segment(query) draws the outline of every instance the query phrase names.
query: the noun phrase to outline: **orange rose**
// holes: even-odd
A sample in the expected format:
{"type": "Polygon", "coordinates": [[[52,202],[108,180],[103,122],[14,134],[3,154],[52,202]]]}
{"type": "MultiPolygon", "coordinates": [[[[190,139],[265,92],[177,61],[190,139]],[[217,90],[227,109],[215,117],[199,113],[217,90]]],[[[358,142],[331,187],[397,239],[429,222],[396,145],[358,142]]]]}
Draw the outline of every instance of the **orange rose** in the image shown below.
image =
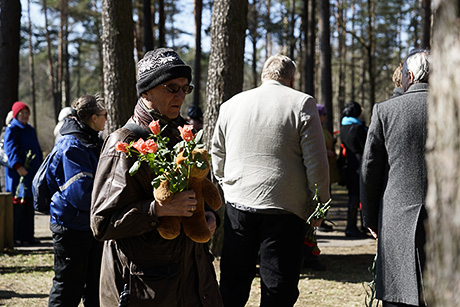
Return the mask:
{"type": "Polygon", "coordinates": [[[146,150],[147,152],[151,153],[155,153],[158,149],[158,145],[154,140],[150,139],[149,139],[148,140],[144,142],[143,146],[146,150]]]}
{"type": "Polygon", "coordinates": [[[129,144],[119,141],[116,145],[115,148],[116,151],[127,153],[128,152],[127,147],[129,144]]]}
{"type": "Polygon", "coordinates": [[[151,131],[154,135],[158,135],[161,131],[160,125],[159,124],[159,120],[155,121],[153,121],[149,124],[148,128],[149,127],[151,131]]]}
{"type": "Polygon", "coordinates": [[[133,144],[132,146],[142,154],[146,154],[147,152],[147,151],[144,144],[145,143],[143,139],[141,137],[139,140],[134,143],[133,144]]]}
{"type": "Polygon", "coordinates": [[[180,125],[178,128],[181,134],[182,139],[186,141],[187,142],[189,142],[194,139],[195,136],[194,135],[192,131],[193,127],[193,125],[184,125],[184,127],[180,127],[180,125]]]}

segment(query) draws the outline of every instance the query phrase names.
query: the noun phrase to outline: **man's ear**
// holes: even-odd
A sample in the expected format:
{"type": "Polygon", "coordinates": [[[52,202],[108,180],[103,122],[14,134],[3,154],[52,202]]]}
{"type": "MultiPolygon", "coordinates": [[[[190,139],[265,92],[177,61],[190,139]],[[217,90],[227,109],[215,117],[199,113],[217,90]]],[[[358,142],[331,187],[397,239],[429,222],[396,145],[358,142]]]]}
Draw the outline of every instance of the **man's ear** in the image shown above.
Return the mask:
{"type": "Polygon", "coordinates": [[[408,71],[409,79],[409,83],[410,85],[414,84],[414,79],[415,79],[414,75],[412,71],[408,71]]]}

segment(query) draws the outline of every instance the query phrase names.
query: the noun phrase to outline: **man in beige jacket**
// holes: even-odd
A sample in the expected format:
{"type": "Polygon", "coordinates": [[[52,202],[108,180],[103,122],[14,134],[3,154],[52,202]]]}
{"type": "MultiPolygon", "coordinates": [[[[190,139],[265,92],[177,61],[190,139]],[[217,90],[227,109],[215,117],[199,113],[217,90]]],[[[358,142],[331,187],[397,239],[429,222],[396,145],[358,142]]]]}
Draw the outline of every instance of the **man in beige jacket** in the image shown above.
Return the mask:
{"type": "Polygon", "coordinates": [[[293,89],[295,69],[295,63],[286,56],[276,55],[266,60],[261,77],[262,85],[254,89],[238,94],[222,105],[212,141],[212,160],[214,174],[223,188],[226,204],[224,242],[222,253],[220,289],[225,306],[244,306],[248,298],[252,280],[255,276],[257,259],[260,251],[261,306],[293,306],[299,294],[297,287],[301,267],[303,243],[307,219],[311,208],[315,205],[313,198],[317,183],[320,200],[324,202],[329,199],[329,174],[326,150],[315,98],[293,89]]]}

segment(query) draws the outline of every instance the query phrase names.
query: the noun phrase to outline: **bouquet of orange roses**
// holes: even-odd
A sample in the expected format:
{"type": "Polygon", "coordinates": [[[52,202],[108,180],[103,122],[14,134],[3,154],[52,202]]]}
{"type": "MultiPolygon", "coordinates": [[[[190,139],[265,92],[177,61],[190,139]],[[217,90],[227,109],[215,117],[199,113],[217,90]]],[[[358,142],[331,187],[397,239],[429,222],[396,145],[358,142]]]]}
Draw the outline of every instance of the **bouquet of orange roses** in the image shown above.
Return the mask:
{"type": "Polygon", "coordinates": [[[128,144],[120,141],[116,145],[115,150],[126,153],[128,157],[137,156],[137,160],[128,171],[132,177],[138,170],[142,162],[147,163],[152,171],[157,175],[151,184],[157,189],[162,181],[168,181],[170,185],[169,188],[172,193],[180,192],[188,188],[189,177],[191,166],[195,166],[201,169],[206,168],[205,157],[198,155],[193,156],[191,153],[195,148],[203,148],[204,144],[200,144],[203,132],[202,130],[195,134],[193,132],[193,125],[184,125],[184,127],[178,127],[183,141],[176,144],[172,150],[168,149],[169,138],[161,136],[161,132],[167,127],[160,128],[159,120],[150,122],[149,127],[151,133],[145,141],[141,138],[128,144]],[[175,159],[181,151],[185,159],[185,163],[178,165],[175,164],[175,159]]]}

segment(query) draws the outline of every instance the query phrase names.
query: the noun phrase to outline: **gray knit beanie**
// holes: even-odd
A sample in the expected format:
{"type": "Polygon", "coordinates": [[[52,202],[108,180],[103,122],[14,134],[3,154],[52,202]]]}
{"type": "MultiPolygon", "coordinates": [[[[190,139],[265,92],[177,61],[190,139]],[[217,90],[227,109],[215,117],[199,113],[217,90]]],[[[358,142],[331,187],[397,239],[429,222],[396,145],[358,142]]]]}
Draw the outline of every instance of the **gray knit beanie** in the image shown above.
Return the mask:
{"type": "Polygon", "coordinates": [[[187,78],[190,84],[191,78],[191,67],[185,64],[174,50],[167,48],[160,48],[147,52],[144,56],[138,63],[138,72],[137,91],[139,96],[160,84],[169,80],[182,77],[187,78]]]}

